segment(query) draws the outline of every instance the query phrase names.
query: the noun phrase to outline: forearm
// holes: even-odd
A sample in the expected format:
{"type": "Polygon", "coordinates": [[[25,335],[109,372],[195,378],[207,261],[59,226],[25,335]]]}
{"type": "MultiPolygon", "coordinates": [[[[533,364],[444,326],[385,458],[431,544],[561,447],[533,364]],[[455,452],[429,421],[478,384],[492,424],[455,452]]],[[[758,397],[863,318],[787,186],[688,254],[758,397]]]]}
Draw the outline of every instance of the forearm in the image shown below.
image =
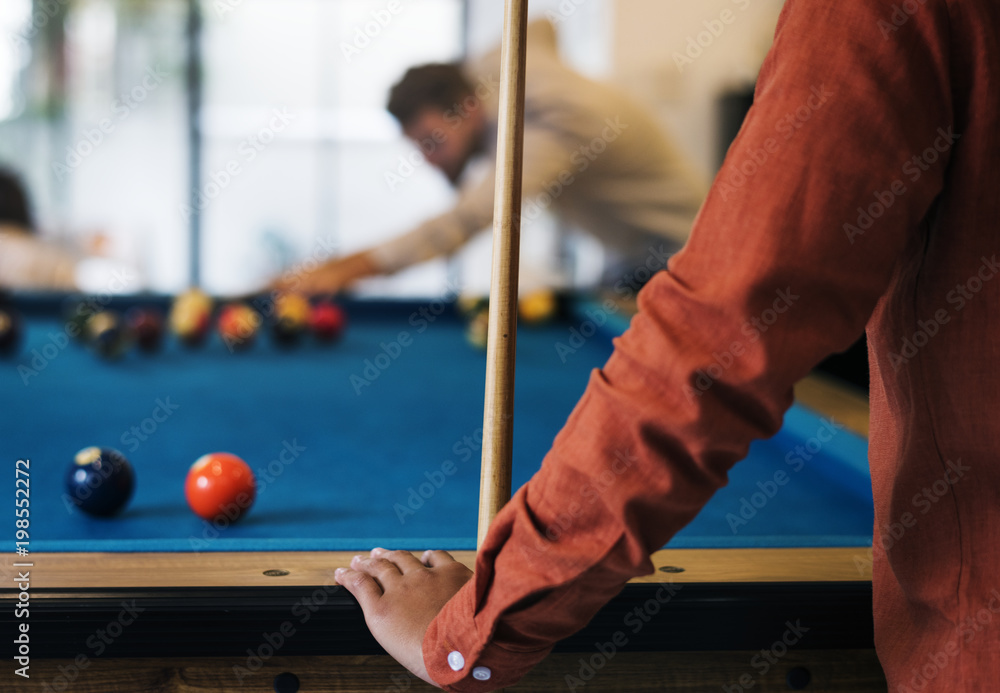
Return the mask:
{"type": "Polygon", "coordinates": [[[381,273],[369,250],[358,253],[330,260],[319,267],[310,271],[294,271],[286,274],[272,284],[272,288],[281,291],[294,291],[309,294],[337,294],[357,281],[381,273]]]}
{"type": "Polygon", "coordinates": [[[378,272],[387,274],[396,272],[413,265],[452,253],[462,246],[472,234],[488,226],[489,218],[483,220],[465,219],[459,210],[454,210],[427,221],[410,231],[370,249],[367,254],[372,264],[378,272]]]}
{"type": "Polygon", "coordinates": [[[345,257],[338,260],[345,284],[351,284],[359,280],[379,274],[380,270],[373,256],[371,251],[362,251],[345,257]]]}

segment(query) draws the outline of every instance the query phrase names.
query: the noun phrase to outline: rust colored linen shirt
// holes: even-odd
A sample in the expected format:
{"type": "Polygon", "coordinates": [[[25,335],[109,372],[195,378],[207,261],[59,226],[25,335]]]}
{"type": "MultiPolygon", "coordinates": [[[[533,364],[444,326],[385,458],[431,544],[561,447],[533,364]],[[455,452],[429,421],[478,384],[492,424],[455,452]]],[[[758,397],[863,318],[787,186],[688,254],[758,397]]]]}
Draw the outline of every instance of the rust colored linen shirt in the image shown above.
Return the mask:
{"type": "Polygon", "coordinates": [[[450,691],[484,691],[511,684],[548,653],[553,643],[578,629],[632,577],[652,571],[648,556],[695,516],[755,439],[775,434],[792,399],[792,385],[826,355],[848,347],[867,325],[872,367],[870,461],[875,502],[874,578],[876,645],[892,691],[994,691],[1000,678],[1000,228],[1000,3],[995,0],[788,0],[758,84],[756,102],[706,201],[687,245],[640,295],[639,312],[604,369],[594,372],[587,390],[539,470],[497,518],[478,557],[475,576],[444,608],[424,635],[424,659],[431,676],[450,691]],[[741,354],[710,384],[698,378],[725,352],[741,354]],[[489,669],[489,681],[473,677],[478,667],[489,669]]]}

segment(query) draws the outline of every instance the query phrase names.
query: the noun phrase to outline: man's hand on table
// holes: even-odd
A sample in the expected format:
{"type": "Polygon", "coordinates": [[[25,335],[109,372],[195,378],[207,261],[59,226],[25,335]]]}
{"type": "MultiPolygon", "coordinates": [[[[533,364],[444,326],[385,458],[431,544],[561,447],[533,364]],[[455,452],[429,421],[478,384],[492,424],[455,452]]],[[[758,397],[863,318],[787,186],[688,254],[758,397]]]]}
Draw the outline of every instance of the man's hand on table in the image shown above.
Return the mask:
{"type": "Polygon", "coordinates": [[[419,559],[407,551],[388,551],[377,548],[372,550],[369,557],[354,556],[350,569],[338,568],[335,575],[338,582],[354,595],[361,605],[370,631],[387,652],[416,676],[435,686],[428,675],[423,661],[422,644],[427,628],[443,607],[472,576],[473,572],[444,551],[427,551],[419,559]]]}
{"type": "Polygon", "coordinates": [[[293,271],[285,274],[272,284],[272,288],[281,291],[293,291],[309,294],[337,294],[357,280],[378,274],[378,269],[368,252],[364,252],[328,261],[311,271],[293,271]]]}

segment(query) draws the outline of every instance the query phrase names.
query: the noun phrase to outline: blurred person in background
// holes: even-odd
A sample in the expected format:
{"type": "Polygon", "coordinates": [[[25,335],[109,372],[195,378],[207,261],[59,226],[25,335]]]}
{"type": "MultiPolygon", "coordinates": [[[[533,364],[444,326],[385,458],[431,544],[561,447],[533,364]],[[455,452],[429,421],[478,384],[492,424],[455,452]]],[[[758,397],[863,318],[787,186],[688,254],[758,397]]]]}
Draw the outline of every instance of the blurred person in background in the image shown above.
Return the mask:
{"type": "Polygon", "coordinates": [[[18,176],[10,170],[0,169],[0,289],[63,290],[73,290],[77,288],[75,277],[78,259],[64,249],[37,238],[27,193],[18,176]]]}
{"type": "Polygon", "coordinates": [[[57,291],[76,291],[122,293],[140,288],[139,274],[130,266],[110,258],[82,256],[61,245],[39,238],[30,209],[29,197],[18,175],[7,169],[0,168],[0,290],[57,291]]]}
{"type": "MultiPolygon", "coordinates": [[[[665,267],[667,258],[683,246],[707,188],[650,114],[618,90],[580,75],[563,64],[558,55],[556,29],[546,20],[529,25],[523,168],[524,219],[533,220],[546,209],[601,240],[608,254],[604,282],[611,286],[643,267],[649,274],[665,267]]],[[[453,64],[432,64],[411,68],[391,91],[388,109],[399,122],[406,137],[419,147],[426,161],[443,173],[458,190],[458,200],[450,210],[381,245],[328,262],[309,274],[278,281],[279,288],[315,293],[335,293],[361,278],[390,273],[456,251],[478,232],[493,225],[495,170],[477,178],[469,175],[472,161],[483,155],[495,169],[499,100],[500,48],[463,67],[453,64]]]]}

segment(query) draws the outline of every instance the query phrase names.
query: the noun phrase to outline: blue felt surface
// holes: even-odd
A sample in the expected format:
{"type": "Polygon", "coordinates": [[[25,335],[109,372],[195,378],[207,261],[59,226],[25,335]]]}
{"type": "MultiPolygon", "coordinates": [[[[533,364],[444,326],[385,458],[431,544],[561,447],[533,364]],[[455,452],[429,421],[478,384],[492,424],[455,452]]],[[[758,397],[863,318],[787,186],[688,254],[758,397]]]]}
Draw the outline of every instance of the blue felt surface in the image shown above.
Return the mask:
{"type": "MultiPolygon", "coordinates": [[[[134,352],[117,363],[104,363],[76,345],[46,348],[62,325],[54,319],[31,321],[24,355],[0,363],[4,410],[0,423],[0,461],[12,470],[16,458],[31,458],[31,549],[41,551],[364,550],[376,544],[409,549],[475,547],[485,354],[466,345],[460,323],[441,317],[422,330],[406,310],[368,312],[356,307],[346,338],[332,349],[309,343],[290,351],[276,349],[265,338],[247,353],[231,354],[218,339],[196,352],[170,344],[162,354],[146,358],[134,352]],[[259,498],[246,518],[230,528],[214,528],[193,515],[185,504],[182,483],[195,458],[213,450],[240,454],[258,472],[259,498]],[[111,520],[88,518],[62,500],[64,475],[75,451],[90,444],[120,448],[137,469],[137,491],[125,513],[111,520]],[[412,339],[377,377],[358,394],[350,377],[366,378],[365,367],[404,332],[412,339]],[[53,357],[24,383],[24,366],[31,368],[34,349],[53,357]],[[164,420],[158,401],[176,407],[164,420]]],[[[862,545],[871,541],[872,509],[864,440],[836,428],[815,457],[800,466],[785,459],[799,445],[825,430],[816,415],[795,407],[778,437],[754,444],[750,458],[733,469],[731,484],[720,492],[702,514],[672,542],[672,546],[735,546],[862,545]],[[789,478],[765,504],[752,495],[781,469],[789,478]],[[745,524],[732,524],[744,500],[762,505],[745,524]]],[[[557,350],[579,321],[519,331],[516,395],[514,488],[530,478],[586,385],[590,370],[603,364],[612,350],[609,335],[594,336],[572,353],[557,350]]]]}

